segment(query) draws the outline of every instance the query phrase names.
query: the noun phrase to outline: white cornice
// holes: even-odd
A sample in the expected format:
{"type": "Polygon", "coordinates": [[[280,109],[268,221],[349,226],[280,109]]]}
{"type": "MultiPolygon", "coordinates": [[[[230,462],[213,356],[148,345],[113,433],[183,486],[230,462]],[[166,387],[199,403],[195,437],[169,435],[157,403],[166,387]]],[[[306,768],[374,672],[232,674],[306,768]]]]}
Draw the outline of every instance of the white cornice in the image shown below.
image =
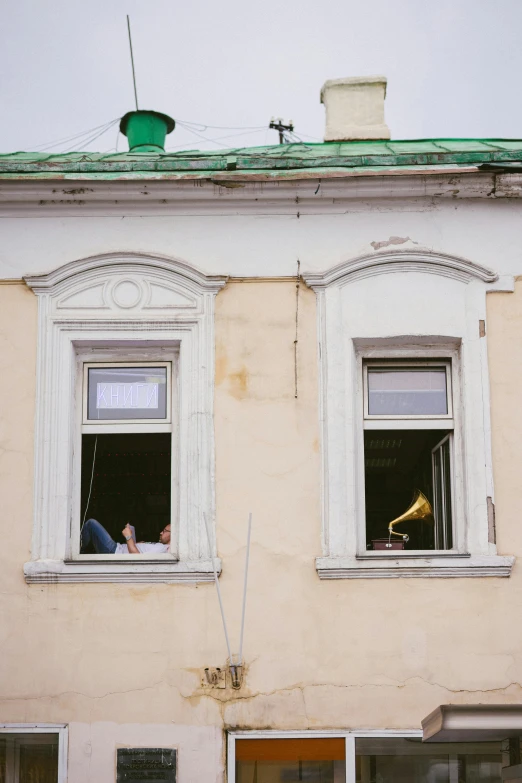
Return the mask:
{"type": "Polygon", "coordinates": [[[498,275],[492,270],[460,257],[424,250],[409,249],[377,252],[371,254],[366,254],[344,262],[322,273],[311,273],[303,272],[302,276],[306,283],[314,290],[324,289],[332,285],[342,286],[356,279],[363,279],[374,275],[398,272],[417,272],[440,275],[467,282],[473,279],[478,279],[485,283],[493,283],[498,280],[498,275]]]}
{"type": "Polygon", "coordinates": [[[55,215],[66,216],[108,214],[132,214],[137,211],[140,215],[257,213],[287,214],[299,211],[303,214],[339,211],[345,203],[370,199],[389,199],[450,198],[458,200],[464,198],[518,198],[522,196],[522,175],[479,172],[473,167],[468,173],[461,170],[404,171],[363,173],[341,170],[333,176],[321,175],[320,171],[274,179],[252,174],[248,179],[236,174],[225,174],[197,181],[186,179],[113,180],[87,179],[75,174],[73,179],[47,180],[0,180],[0,216],[39,215],[51,216],[55,215]]]}

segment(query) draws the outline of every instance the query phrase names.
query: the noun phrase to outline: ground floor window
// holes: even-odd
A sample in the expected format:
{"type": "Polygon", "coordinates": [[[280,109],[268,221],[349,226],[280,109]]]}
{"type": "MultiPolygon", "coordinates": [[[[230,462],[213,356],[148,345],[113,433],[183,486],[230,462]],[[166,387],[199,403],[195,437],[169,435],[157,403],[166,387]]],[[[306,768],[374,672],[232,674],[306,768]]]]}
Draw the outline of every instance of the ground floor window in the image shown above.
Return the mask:
{"type": "Polygon", "coordinates": [[[316,738],[314,739],[246,739],[236,743],[235,771],[236,783],[272,783],[302,781],[309,783],[345,783],[345,742],[343,738],[316,738]]]}
{"type": "Polygon", "coordinates": [[[501,783],[502,776],[501,742],[461,743],[423,743],[420,737],[402,738],[374,738],[359,738],[355,739],[356,759],[356,783],[501,783]]]}
{"type": "Polygon", "coordinates": [[[24,733],[0,733],[0,783],[59,783],[59,733],[24,733]]]}
{"type": "Polygon", "coordinates": [[[228,783],[295,783],[301,781],[308,783],[502,783],[502,768],[506,761],[501,742],[424,743],[419,731],[409,731],[402,734],[354,731],[335,734],[298,732],[286,735],[278,732],[239,732],[229,734],[228,757],[228,783]]]}

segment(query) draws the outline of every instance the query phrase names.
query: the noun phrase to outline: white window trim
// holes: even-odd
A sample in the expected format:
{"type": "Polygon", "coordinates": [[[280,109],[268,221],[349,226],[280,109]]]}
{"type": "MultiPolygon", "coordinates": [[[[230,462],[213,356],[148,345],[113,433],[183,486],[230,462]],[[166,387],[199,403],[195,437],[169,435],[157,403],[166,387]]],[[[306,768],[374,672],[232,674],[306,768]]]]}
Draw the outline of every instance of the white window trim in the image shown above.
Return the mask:
{"type": "Polygon", "coordinates": [[[156,562],[179,560],[179,492],[178,476],[179,454],[179,423],[177,414],[178,406],[178,385],[176,381],[179,374],[179,352],[177,347],[139,348],[98,348],[94,345],[90,351],[83,347],[76,353],[76,423],[73,454],[73,504],[67,561],[111,563],[119,565],[124,561],[131,563],[147,561],[156,562]],[[170,511],[171,543],[169,553],[121,554],[117,555],[95,554],[79,555],[80,539],[80,529],[83,517],[81,506],[81,470],[82,434],[139,433],[163,432],[172,434],[171,471],[171,507],[170,511]],[[97,424],[86,417],[87,381],[87,369],[94,367],[113,367],[118,364],[129,366],[167,366],[167,417],[163,420],[106,420],[97,424]],[[123,351],[126,358],[122,362],[123,351]],[[149,359],[141,362],[148,355],[149,359]]]}
{"type": "MultiPolygon", "coordinates": [[[[513,279],[499,278],[494,272],[464,259],[421,249],[378,252],[347,261],[323,273],[303,273],[303,279],[317,294],[318,341],[322,476],[322,556],[315,559],[319,578],[470,577],[509,577],[515,557],[497,554],[495,543],[488,539],[488,504],[494,500],[491,448],[489,383],[486,339],[479,337],[479,320],[486,321],[486,293],[491,290],[513,291],[513,279]],[[388,552],[360,553],[357,548],[357,512],[361,492],[360,477],[362,434],[362,399],[353,393],[362,382],[357,360],[358,351],[375,349],[419,351],[422,356],[428,347],[457,350],[460,346],[462,424],[463,452],[462,491],[465,495],[465,545],[458,541],[458,550],[426,554],[388,552]],[[401,324],[408,323],[408,331],[396,332],[396,324],[389,322],[385,333],[376,335],[374,319],[359,323],[358,334],[349,334],[350,315],[345,304],[348,286],[361,281],[367,294],[373,284],[370,278],[396,274],[402,285],[409,286],[409,272],[414,273],[413,282],[423,275],[435,275],[448,282],[448,289],[458,300],[461,314],[458,334],[448,334],[442,308],[433,332],[433,317],[424,319],[431,327],[425,334],[416,317],[412,320],[407,312],[401,312],[401,324]]],[[[376,312],[387,305],[387,299],[372,300],[376,312]]],[[[417,424],[404,420],[405,428],[417,424]]],[[[384,287],[380,284],[377,289],[383,297],[384,287]]],[[[375,428],[385,429],[382,419],[375,428]]]]}
{"type": "Polygon", "coordinates": [[[355,505],[356,531],[356,558],[373,560],[391,557],[387,552],[366,550],[366,529],[364,449],[364,431],[373,429],[393,431],[399,429],[451,429],[453,433],[453,474],[459,478],[452,481],[453,530],[454,546],[451,550],[407,550],[399,554],[394,550],[393,558],[408,558],[410,563],[413,558],[438,557],[461,554],[467,557],[468,549],[465,534],[467,529],[463,487],[464,472],[460,406],[454,402],[461,399],[459,350],[453,345],[404,348],[383,348],[362,346],[354,340],[357,370],[355,410],[364,411],[356,427],[355,447],[357,451],[355,466],[357,475],[355,505]],[[368,416],[366,412],[367,385],[366,380],[366,368],[374,364],[383,365],[386,360],[404,360],[404,364],[398,361],[396,366],[420,366],[414,362],[416,358],[425,365],[445,365],[447,374],[448,413],[443,416],[368,416]]]}
{"type": "MultiPolygon", "coordinates": [[[[123,431],[116,428],[128,424],[137,425],[144,424],[149,425],[170,424],[172,420],[172,359],[168,361],[151,359],[147,361],[126,361],[126,351],[114,351],[114,361],[96,362],[83,361],[83,373],[81,394],[83,395],[82,412],[82,424],[86,429],[97,426],[97,423],[106,427],[110,425],[116,425],[114,432],[123,431]],[[118,366],[128,368],[136,367],[141,368],[152,367],[166,369],[166,416],[162,418],[104,419],[88,419],[88,378],[90,369],[105,369],[118,368],[118,366]]],[[[136,431],[148,431],[144,429],[136,431]]],[[[108,428],[103,431],[109,432],[108,428]]]]}
{"type": "Polygon", "coordinates": [[[261,730],[229,731],[227,738],[227,783],[236,783],[235,767],[236,761],[236,742],[242,739],[310,739],[344,738],[346,753],[346,783],[356,783],[355,739],[359,738],[376,737],[393,737],[397,738],[422,737],[422,730],[413,729],[395,730],[379,730],[323,731],[319,730],[293,731],[261,730]]]}
{"type": "Polygon", "coordinates": [[[0,724],[0,734],[58,734],[58,776],[57,783],[67,783],[68,746],[68,726],[65,724],[47,724],[43,723],[33,724],[29,724],[8,723],[6,724],[0,724]]]}
{"type": "MultiPolygon", "coordinates": [[[[422,356],[416,361],[412,360],[410,353],[405,354],[403,360],[387,366],[388,359],[402,358],[402,354],[395,357],[384,352],[381,360],[376,358],[363,360],[363,400],[365,429],[385,429],[386,425],[381,426],[369,424],[376,421],[380,424],[389,420],[393,422],[414,421],[419,422],[417,428],[424,428],[429,421],[431,429],[444,426],[436,423],[438,420],[453,421],[453,395],[451,373],[451,361],[430,359],[431,353],[422,356]],[[426,369],[434,367],[444,367],[446,374],[446,394],[448,410],[446,414],[369,414],[368,370],[385,368],[390,370],[397,369],[417,368],[426,369]]],[[[412,430],[416,425],[412,425],[412,430]]]]}
{"type": "Polygon", "coordinates": [[[35,428],[35,485],[32,559],[23,568],[28,583],[57,582],[184,582],[213,581],[213,567],[203,517],[214,523],[214,485],[215,481],[213,423],[214,348],[214,303],[216,294],[226,283],[226,277],[207,276],[181,261],[143,254],[113,253],[70,263],[48,274],[25,278],[26,282],[39,298],[36,417],[35,428]],[[156,558],[135,555],[133,559],[70,561],[70,530],[73,519],[73,445],[76,430],[75,414],[76,355],[79,351],[103,347],[179,351],[179,397],[178,520],[178,561],[160,561],[156,558]]]}

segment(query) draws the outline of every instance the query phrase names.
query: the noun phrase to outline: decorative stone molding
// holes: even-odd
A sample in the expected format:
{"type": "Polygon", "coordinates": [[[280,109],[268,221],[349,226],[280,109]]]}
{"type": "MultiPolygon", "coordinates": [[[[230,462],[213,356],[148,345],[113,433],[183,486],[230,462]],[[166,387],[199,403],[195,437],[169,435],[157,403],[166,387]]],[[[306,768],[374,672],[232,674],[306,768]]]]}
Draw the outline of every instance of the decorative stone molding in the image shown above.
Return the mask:
{"type": "Polygon", "coordinates": [[[481,338],[480,323],[486,322],[486,294],[488,290],[512,290],[513,280],[510,276],[499,278],[495,272],[462,258],[418,248],[378,252],[351,259],[321,274],[303,274],[304,281],[316,291],[319,349],[322,476],[322,556],[315,561],[320,578],[358,578],[456,576],[508,576],[515,558],[498,556],[488,534],[488,498],[494,499],[491,457],[489,382],[486,340],[481,338]],[[451,359],[455,395],[458,402],[455,418],[455,550],[431,556],[429,552],[375,557],[366,550],[364,503],[362,363],[367,358],[412,360],[437,357],[451,359]]]}
{"type": "Polygon", "coordinates": [[[485,283],[495,283],[498,279],[498,275],[491,270],[462,258],[441,253],[437,253],[426,250],[408,250],[388,252],[376,252],[372,254],[366,254],[344,262],[322,273],[303,273],[303,278],[308,285],[315,290],[326,288],[331,285],[344,285],[355,280],[377,275],[402,272],[418,272],[443,276],[466,282],[477,279],[485,283]]]}
{"type": "Polygon", "coordinates": [[[213,573],[203,516],[214,520],[214,454],[213,431],[214,337],[214,301],[216,293],[226,284],[226,277],[205,275],[181,261],[138,253],[111,253],[66,264],[48,274],[24,278],[39,298],[36,431],[35,438],[35,501],[32,561],[25,566],[26,581],[206,581],[213,573]],[[75,555],[71,548],[71,528],[79,521],[73,518],[72,500],[74,479],[72,454],[75,435],[75,371],[78,351],[112,349],[132,351],[158,351],[168,349],[178,351],[179,421],[177,433],[178,475],[174,477],[178,494],[178,518],[173,520],[173,555],[162,555],[148,563],[111,560],[91,562],[75,555]]]}
{"type": "Polygon", "coordinates": [[[225,276],[206,275],[183,261],[159,255],[121,251],[93,256],[68,263],[44,275],[28,276],[24,278],[27,284],[38,294],[48,291],[55,293],[61,290],[72,290],[78,282],[97,280],[100,273],[105,270],[118,271],[125,276],[125,272],[129,273],[131,265],[136,265],[136,269],[148,272],[153,280],[163,279],[200,294],[204,291],[217,293],[227,281],[225,276]],[[57,287],[63,283],[63,289],[57,287]]]}
{"type": "MultiPolygon", "coordinates": [[[[69,583],[88,582],[97,583],[124,583],[128,584],[151,583],[191,583],[214,582],[214,577],[211,559],[187,562],[169,562],[154,560],[145,560],[134,563],[114,559],[108,562],[66,562],[58,560],[42,560],[30,561],[24,565],[24,573],[27,584],[69,583]]],[[[221,568],[221,561],[215,557],[216,569],[220,574],[221,568]]]]}
{"type": "Polygon", "coordinates": [[[451,556],[404,558],[391,558],[379,560],[351,558],[316,558],[316,568],[320,579],[343,579],[417,577],[427,578],[484,577],[509,577],[515,560],[512,556],[491,555],[468,557],[451,556]]]}

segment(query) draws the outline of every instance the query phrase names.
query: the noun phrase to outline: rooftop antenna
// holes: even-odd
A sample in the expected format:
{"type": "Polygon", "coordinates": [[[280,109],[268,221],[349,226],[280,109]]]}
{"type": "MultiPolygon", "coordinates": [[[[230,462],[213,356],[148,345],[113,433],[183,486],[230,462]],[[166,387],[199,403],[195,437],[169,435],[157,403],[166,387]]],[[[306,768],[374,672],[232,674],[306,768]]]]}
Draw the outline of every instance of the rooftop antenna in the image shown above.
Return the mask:
{"type": "Polygon", "coordinates": [[[294,128],[293,120],[291,120],[287,123],[283,122],[282,118],[277,118],[277,121],[273,116],[269,125],[269,129],[273,129],[278,131],[279,135],[279,144],[284,144],[288,142],[285,136],[285,131],[289,132],[293,132],[294,128]]]}
{"type": "Polygon", "coordinates": [[[138,100],[136,82],[135,68],[133,54],[132,41],[131,34],[130,19],[128,14],[127,16],[127,22],[129,42],[131,62],[132,68],[133,80],[136,110],[137,111],[139,110],[138,105],[138,100]]]}

